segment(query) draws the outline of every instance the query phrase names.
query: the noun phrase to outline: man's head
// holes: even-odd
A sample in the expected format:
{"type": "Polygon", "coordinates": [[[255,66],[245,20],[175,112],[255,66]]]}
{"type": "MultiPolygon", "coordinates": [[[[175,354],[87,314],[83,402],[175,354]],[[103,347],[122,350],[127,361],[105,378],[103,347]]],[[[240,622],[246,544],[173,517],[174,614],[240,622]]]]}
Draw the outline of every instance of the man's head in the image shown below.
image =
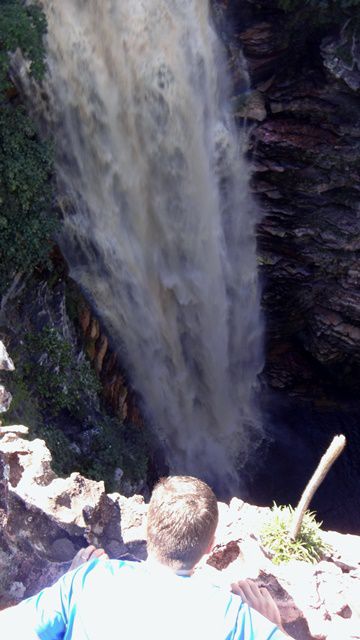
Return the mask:
{"type": "Polygon", "coordinates": [[[149,555],[161,563],[177,571],[182,570],[190,570],[198,563],[202,556],[210,550],[213,540],[218,521],[218,509],[216,497],[208,485],[201,480],[188,476],[174,476],[161,479],[154,489],[149,505],[147,520],[147,545],[149,555]]]}

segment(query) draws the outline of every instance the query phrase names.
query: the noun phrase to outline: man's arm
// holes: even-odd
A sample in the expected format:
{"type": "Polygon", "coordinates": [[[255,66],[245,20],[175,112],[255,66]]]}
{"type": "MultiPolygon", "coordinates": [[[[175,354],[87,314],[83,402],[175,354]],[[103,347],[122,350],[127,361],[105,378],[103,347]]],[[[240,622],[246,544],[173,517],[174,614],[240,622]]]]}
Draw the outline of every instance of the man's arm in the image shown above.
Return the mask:
{"type": "Polygon", "coordinates": [[[67,615],[67,605],[68,591],[71,586],[69,579],[70,574],[66,574],[51,587],[45,589],[35,596],[29,598],[15,606],[5,610],[0,613],[0,638],[8,638],[12,637],[21,638],[21,640],[60,640],[63,636],[66,629],[67,615]]]}
{"type": "Polygon", "coordinates": [[[232,584],[231,587],[232,592],[240,596],[243,602],[248,605],[253,609],[257,611],[267,619],[275,624],[285,636],[294,640],[283,628],[279,610],[275,602],[269,592],[266,588],[259,588],[256,583],[250,580],[244,580],[232,584]]]}
{"type": "Polygon", "coordinates": [[[95,559],[109,559],[105,551],[91,545],[86,548],[81,549],[75,556],[68,573],[63,576],[51,587],[45,589],[35,596],[31,597],[17,605],[0,612],[0,638],[9,638],[13,636],[22,640],[58,640],[63,638],[68,620],[69,606],[75,572],[80,566],[91,562],[95,559]]]}

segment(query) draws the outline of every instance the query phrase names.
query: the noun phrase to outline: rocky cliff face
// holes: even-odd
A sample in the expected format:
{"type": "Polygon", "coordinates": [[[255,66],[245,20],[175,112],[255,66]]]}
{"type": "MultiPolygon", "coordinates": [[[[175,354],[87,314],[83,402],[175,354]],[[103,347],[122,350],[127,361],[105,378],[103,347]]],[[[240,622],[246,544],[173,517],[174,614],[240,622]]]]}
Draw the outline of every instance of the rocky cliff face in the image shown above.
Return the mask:
{"type": "Polygon", "coordinates": [[[250,156],[254,166],[253,189],[264,213],[259,229],[259,248],[264,287],[263,301],[267,320],[267,380],[275,388],[301,392],[305,386],[313,395],[314,388],[322,385],[357,391],[360,360],[360,209],[360,31],[354,6],[347,20],[327,27],[299,21],[299,15],[279,10],[277,1],[230,0],[214,3],[216,22],[228,48],[235,85],[234,107],[239,121],[250,129],[250,156]],[[237,62],[240,49],[244,54],[250,74],[251,91],[245,96],[237,62]]]}
{"type": "Polygon", "coordinates": [[[23,282],[15,297],[4,301],[0,310],[0,337],[6,343],[15,363],[15,374],[4,374],[6,390],[0,386],[0,413],[10,407],[10,391],[14,399],[9,412],[3,420],[5,424],[23,422],[30,428],[30,438],[37,436],[45,439],[54,457],[54,467],[59,475],[67,475],[72,471],[80,469],[92,478],[104,480],[108,488],[132,495],[136,490],[144,492],[157,476],[157,465],[152,454],[156,447],[146,441],[147,433],[136,397],[125,377],[119,358],[112,349],[111,341],[78,289],[66,275],[64,261],[58,256],[56,267],[50,274],[41,273],[23,282]]]}
{"type": "Polygon", "coordinates": [[[325,450],[334,434],[342,432],[347,436],[349,444],[343,457],[315,497],[312,506],[328,526],[358,533],[360,522],[352,498],[360,491],[358,418],[359,414],[360,332],[360,206],[360,60],[358,8],[352,7],[341,15],[340,2],[331,3],[337,20],[319,21],[320,10],[309,12],[308,7],[314,3],[298,3],[298,10],[286,12],[280,9],[278,0],[212,0],[216,27],[226,46],[234,86],[233,107],[239,126],[247,129],[249,140],[248,155],[253,167],[252,187],[261,212],[258,234],[259,266],[262,280],[266,330],[266,359],[259,401],[262,405],[264,427],[268,435],[269,449],[263,451],[253,472],[254,485],[250,493],[252,500],[268,505],[274,498],[279,503],[296,503],[321,454],[325,450]],[[249,78],[244,77],[242,58],[247,62],[249,78]]]}

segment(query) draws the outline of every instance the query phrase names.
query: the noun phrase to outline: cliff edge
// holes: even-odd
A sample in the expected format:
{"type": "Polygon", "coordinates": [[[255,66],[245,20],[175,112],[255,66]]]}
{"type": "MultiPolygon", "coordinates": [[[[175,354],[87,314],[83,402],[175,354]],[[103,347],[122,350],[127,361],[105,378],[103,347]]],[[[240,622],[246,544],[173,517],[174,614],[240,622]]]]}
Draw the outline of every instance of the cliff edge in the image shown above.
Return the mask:
{"type": "MultiPolygon", "coordinates": [[[[118,493],[106,494],[104,483],[90,480],[75,472],[67,478],[58,478],[51,467],[51,455],[43,439],[27,440],[28,429],[25,425],[0,427],[0,610],[10,606],[52,584],[69,569],[72,558],[81,547],[91,544],[103,547],[111,558],[124,558],[140,561],[146,559],[146,520],[147,506],[143,496],[137,495],[127,498],[118,493]]],[[[275,566],[261,543],[260,530],[270,513],[270,509],[253,506],[235,497],[228,504],[219,503],[220,520],[215,546],[205,565],[198,570],[211,572],[211,579],[227,588],[235,580],[251,578],[269,589],[279,606],[286,630],[297,640],[360,639],[360,537],[332,532],[322,532],[325,542],[331,545],[327,554],[317,565],[296,561],[275,566]]],[[[0,369],[13,369],[13,364],[1,342],[0,369]]],[[[0,412],[5,411],[11,399],[1,386],[0,412]]]]}

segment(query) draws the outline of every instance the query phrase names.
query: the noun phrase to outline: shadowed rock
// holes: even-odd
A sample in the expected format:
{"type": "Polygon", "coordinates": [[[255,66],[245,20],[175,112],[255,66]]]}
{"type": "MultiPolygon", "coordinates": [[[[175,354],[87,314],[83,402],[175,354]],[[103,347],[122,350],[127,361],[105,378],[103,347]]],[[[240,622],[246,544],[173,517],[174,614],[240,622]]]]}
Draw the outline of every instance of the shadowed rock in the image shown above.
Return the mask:
{"type": "MultiPolygon", "coordinates": [[[[2,341],[0,341],[0,370],[12,371],[14,370],[14,366],[12,361],[8,354],[6,349],[2,341]]],[[[3,385],[0,385],[0,414],[7,411],[10,405],[12,398],[11,394],[7,391],[3,385]]]]}
{"type": "Polygon", "coordinates": [[[144,501],[140,495],[127,499],[118,494],[106,495],[103,482],[89,480],[76,473],[65,479],[57,478],[50,468],[51,456],[42,440],[27,441],[19,438],[17,433],[22,427],[7,427],[0,430],[0,607],[13,600],[17,600],[35,593],[41,588],[52,583],[67,570],[74,555],[82,547],[91,544],[104,547],[115,558],[129,553],[143,559],[146,555],[143,521],[144,501]]]}

